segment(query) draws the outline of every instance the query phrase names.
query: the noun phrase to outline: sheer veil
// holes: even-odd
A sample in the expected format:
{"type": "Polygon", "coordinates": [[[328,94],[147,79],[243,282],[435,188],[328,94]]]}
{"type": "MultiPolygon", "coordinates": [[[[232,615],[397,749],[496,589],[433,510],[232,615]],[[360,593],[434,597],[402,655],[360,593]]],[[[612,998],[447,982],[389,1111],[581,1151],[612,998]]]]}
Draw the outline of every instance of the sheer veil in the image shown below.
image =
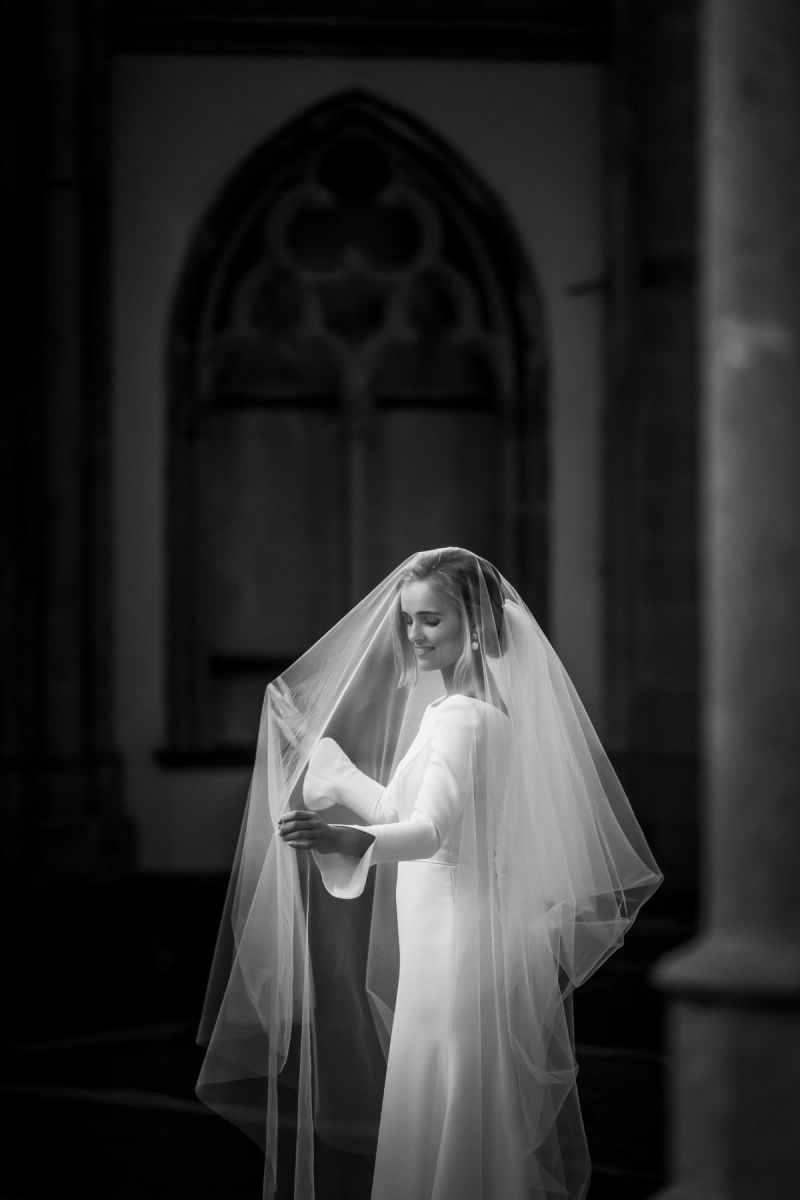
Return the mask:
{"type": "MultiPolygon", "coordinates": [[[[484,723],[470,752],[453,860],[454,936],[451,1025],[472,1048],[475,1137],[471,1151],[478,1172],[498,1119],[513,1127],[526,1189],[537,1200],[583,1196],[589,1174],[578,1103],[569,996],[620,944],[639,907],[655,891],[661,877],[626,797],[559,659],[515,589],[485,559],[459,551],[472,565],[465,603],[464,681],[491,719],[484,723]]],[[[314,1147],[323,1144],[355,1153],[374,1153],[398,974],[398,938],[395,908],[395,865],[383,863],[370,870],[361,896],[338,900],[326,890],[313,855],[288,848],[274,833],[278,819],[288,809],[303,807],[303,782],[311,753],[323,737],[333,738],[362,772],[385,785],[412,744],[426,707],[442,693],[441,676],[413,678],[400,619],[398,591],[416,555],[398,567],[268,688],[264,697],[254,768],[198,1037],[208,1050],[198,1085],[199,1097],[255,1140],[266,1153],[264,1196],[293,1187],[295,1200],[314,1198],[314,1147]]],[[[324,814],[331,822],[359,824],[355,813],[339,805],[324,814]]]]}

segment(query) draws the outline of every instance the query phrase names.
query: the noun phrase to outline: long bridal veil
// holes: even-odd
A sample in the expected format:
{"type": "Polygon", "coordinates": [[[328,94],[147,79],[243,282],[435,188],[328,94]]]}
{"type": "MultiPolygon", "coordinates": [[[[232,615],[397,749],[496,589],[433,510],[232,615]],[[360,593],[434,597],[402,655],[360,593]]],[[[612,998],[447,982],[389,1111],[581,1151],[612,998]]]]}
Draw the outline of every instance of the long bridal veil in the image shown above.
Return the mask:
{"type": "MultiPolygon", "coordinates": [[[[415,736],[425,707],[441,693],[441,682],[425,677],[398,687],[405,668],[399,594],[407,559],[266,690],[249,793],[198,1037],[208,1047],[198,1087],[199,1097],[254,1139],[265,1151],[264,1196],[293,1187],[295,1200],[314,1198],[314,1147],[322,1143],[357,1154],[374,1152],[398,971],[393,865],[376,866],[360,899],[339,901],[326,893],[311,855],[290,850],[275,834],[277,820],[288,809],[302,807],[302,782],[311,752],[321,737],[332,737],[363,772],[385,784],[415,736]]],[[[470,662],[472,688],[503,715],[505,735],[484,744],[464,792],[453,872],[454,932],[451,1031],[472,1050],[469,1087],[476,1093],[469,1148],[479,1172],[501,1108],[515,1114],[512,1151],[518,1153],[527,1189],[536,1200],[583,1196],[589,1172],[578,1103],[569,996],[619,945],[642,903],[653,893],[661,878],[626,796],[559,659],[513,586],[482,558],[449,548],[425,556],[459,554],[470,563],[466,615],[479,640],[470,662]],[[481,1079],[492,1079],[493,1097],[482,1096],[481,1079]]],[[[354,814],[339,806],[325,813],[330,822],[358,823],[354,814]]]]}

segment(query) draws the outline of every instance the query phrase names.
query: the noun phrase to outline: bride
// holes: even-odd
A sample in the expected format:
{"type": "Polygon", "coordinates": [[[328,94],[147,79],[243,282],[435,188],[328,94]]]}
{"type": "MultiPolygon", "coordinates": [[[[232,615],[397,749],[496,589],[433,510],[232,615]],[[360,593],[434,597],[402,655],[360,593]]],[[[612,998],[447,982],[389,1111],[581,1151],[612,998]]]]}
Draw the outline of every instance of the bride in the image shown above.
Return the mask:
{"type": "Polygon", "coordinates": [[[455,547],[413,555],[267,690],[250,794],[201,1027],[208,1048],[197,1094],[266,1149],[265,1196],[278,1189],[278,1151],[295,1135],[293,1172],[281,1162],[281,1195],[292,1173],[295,1200],[314,1197],[314,1151],[324,1145],[375,1156],[372,1200],[582,1200],[588,1187],[589,1162],[578,1105],[570,994],[618,946],[640,906],[661,879],[615,774],[555,653],[513,587],[483,558],[455,547]]]}

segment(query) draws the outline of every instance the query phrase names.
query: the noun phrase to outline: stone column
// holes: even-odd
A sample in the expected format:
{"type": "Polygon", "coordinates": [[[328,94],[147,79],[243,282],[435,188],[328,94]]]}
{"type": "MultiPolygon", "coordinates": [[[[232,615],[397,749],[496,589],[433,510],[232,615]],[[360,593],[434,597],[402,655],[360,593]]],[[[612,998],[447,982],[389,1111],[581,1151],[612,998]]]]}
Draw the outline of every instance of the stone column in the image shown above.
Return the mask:
{"type": "Polygon", "coordinates": [[[11,500],[3,519],[9,526],[8,570],[2,570],[0,621],[8,653],[3,664],[2,847],[3,878],[47,879],[109,876],[130,859],[130,830],[120,807],[120,771],[113,740],[110,535],[110,402],[108,369],[108,263],[104,58],[99,42],[100,14],[94,0],[44,0],[29,7],[26,20],[15,18],[17,65],[9,65],[35,96],[31,108],[18,96],[6,116],[12,144],[22,146],[13,165],[18,174],[10,226],[21,242],[11,259],[12,283],[20,304],[10,362],[9,419],[4,422],[2,446],[10,474],[3,479],[11,500]]]}
{"type": "Polygon", "coordinates": [[[800,1194],[800,622],[800,72],[800,5],[791,0],[707,0],[704,32],[704,226],[705,645],[706,847],[702,878],[706,901],[699,940],[660,963],[658,978],[672,996],[672,1185],[663,1196],[701,1200],[790,1200],[800,1194]]]}

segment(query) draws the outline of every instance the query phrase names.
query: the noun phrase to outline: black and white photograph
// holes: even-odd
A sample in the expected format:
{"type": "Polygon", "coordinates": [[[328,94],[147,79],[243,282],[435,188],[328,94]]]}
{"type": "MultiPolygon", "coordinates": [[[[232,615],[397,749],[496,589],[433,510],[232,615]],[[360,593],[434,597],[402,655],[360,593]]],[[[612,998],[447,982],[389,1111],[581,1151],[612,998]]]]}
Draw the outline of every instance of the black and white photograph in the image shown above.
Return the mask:
{"type": "Polygon", "coordinates": [[[0,639],[0,856],[5,935],[2,1030],[0,1200],[798,1200],[800,1174],[800,4],[789,0],[1,0],[3,341],[0,639]]]}

